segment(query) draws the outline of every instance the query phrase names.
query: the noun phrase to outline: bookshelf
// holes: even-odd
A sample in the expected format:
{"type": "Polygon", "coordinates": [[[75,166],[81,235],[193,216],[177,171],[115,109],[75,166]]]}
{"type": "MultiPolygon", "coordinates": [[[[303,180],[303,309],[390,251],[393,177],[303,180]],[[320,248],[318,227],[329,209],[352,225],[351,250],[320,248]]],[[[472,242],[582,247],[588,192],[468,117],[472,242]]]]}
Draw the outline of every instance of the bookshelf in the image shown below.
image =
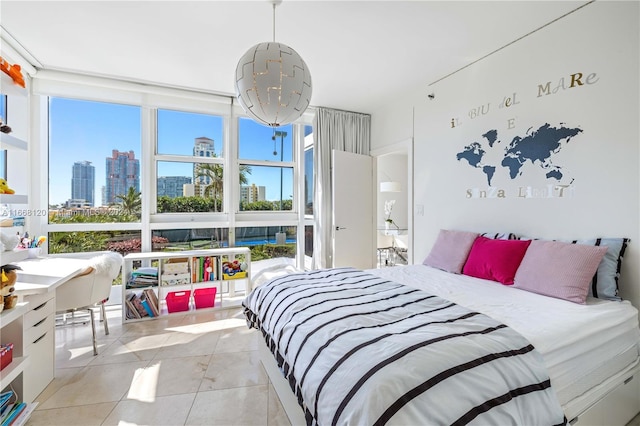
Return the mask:
{"type": "MultiPolygon", "coordinates": [[[[28,369],[30,359],[24,352],[24,339],[23,339],[25,324],[24,317],[29,311],[28,303],[21,302],[15,307],[7,310],[3,310],[0,314],[0,343],[4,344],[9,343],[13,344],[12,358],[11,362],[5,368],[0,371],[0,393],[4,393],[10,391],[14,392],[8,402],[17,404],[24,401],[24,390],[25,386],[23,373],[28,369]]],[[[16,417],[17,420],[12,424],[18,425],[25,424],[37,403],[26,401],[23,410],[16,417]]]]}
{"type": "Polygon", "coordinates": [[[186,312],[198,309],[222,309],[240,306],[242,300],[251,289],[251,257],[249,247],[233,247],[227,248],[165,252],[132,253],[124,256],[123,273],[123,289],[122,314],[123,322],[138,321],[154,319],[175,313],[186,312]]]}

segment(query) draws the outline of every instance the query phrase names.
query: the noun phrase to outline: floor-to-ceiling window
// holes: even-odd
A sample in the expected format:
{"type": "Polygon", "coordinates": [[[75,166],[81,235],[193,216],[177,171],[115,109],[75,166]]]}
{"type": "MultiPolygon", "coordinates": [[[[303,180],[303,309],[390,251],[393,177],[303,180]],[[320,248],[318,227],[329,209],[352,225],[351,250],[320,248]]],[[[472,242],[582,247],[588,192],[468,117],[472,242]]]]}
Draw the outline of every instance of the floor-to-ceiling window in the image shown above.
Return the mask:
{"type": "Polygon", "coordinates": [[[307,247],[305,227],[309,219],[308,188],[299,189],[310,173],[304,152],[305,135],[311,133],[310,119],[274,129],[256,123],[235,111],[230,98],[203,94],[181,96],[179,92],[171,91],[174,96],[141,93],[137,96],[117,94],[89,87],[85,98],[81,86],[69,97],[45,95],[48,142],[40,147],[48,150],[48,163],[45,172],[49,184],[46,195],[50,217],[42,226],[49,237],[49,253],[116,250],[124,254],[139,251],[241,246],[251,246],[254,260],[276,257],[294,259],[299,267],[305,265],[297,247],[307,247]],[[113,101],[124,97],[124,102],[113,101]]]}
{"type": "Polygon", "coordinates": [[[141,158],[141,110],[139,106],[56,97],[50,97],[48,104],[49,130],[48,153],[48,220],[50,225],[48,236],[48,249],[50,253],[65,253],[110,250],[125,252],[138,250],[141,245],[141,233],[138,224],[141,220],[140,164],[141,158]]]}

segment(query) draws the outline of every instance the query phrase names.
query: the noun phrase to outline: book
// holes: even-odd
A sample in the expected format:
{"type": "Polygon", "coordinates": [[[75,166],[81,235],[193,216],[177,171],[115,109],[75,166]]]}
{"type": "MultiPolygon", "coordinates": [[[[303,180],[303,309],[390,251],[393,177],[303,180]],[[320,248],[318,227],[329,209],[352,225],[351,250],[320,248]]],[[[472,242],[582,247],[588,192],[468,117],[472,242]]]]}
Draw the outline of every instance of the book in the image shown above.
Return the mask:
{"type": "Polygon", "coordinates": [[[159,316],[159,304],[158,299],[153,289],[146,289],[145,288],[144,293],[151,309],[153,310],[154,316],[159,316]]]}
{"type": "Polygon", "coordinates": [[[25,409],[26,405],[26,403],[22,402],[14,405],[12,409],[6,417],[2,422],[0,426],[11,426],[20,413],[25,409]]]}
{"type": "Polygon", "coordinates": [[[0,395],[0,415],[3,414],[8,407],[10,400],[13,395],[13,392],[14,391],[10,390],[6,392],[1,394],[0,395]]]}
{"type": "Polygon", "coordinates": [[[137,319],[141,318],[141,316],[135,305],[133,304],[132,299],[133,299],[137,298],[137,294],[133,293],[127,297],[125,301],[127,308],[127,318],[130,319],[137,319]]]}
{"type": "Polygon", "coordinates": [[[129,299],[134,307],[137,311],[140,316],[140,318],[144,317],[148,315],[147,311],[144,307],[141,302],[140,296],[133,292],[129,299]]]}
{"type": "Polygon", "coordinates": [[[16,404],[14,403],[10,403],[5,406],[5,409],[0,416],[0,425],[1,425],[11,412],[13,408],[16,404]]]}
{"type": "Polygon", "coordinates": [[[11,426],[17,426],[24,425],[30,417],[33,411],[34,411],[38,404],[38,402],[34,402],[32,403],[28,403],[24,409],[15,419],[11,426]]]}
{"type": "Polygon", "coordinates": [[[143,307],[143,309],[147,312],[148,316],[153,317],[154,315],[153,311],[149,305],[146,294],[143,292],[139,298],[140,302],[140,303],[143,307]]]}

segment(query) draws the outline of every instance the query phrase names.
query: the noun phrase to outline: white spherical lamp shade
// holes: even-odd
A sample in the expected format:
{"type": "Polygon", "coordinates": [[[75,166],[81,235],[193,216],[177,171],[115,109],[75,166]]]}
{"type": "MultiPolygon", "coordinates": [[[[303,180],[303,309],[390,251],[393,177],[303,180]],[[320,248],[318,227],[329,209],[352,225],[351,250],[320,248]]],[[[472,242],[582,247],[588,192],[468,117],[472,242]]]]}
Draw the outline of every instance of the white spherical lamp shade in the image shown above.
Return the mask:
{"type": "Polygon", "coordinates": [[[264,42],[251,47],[241,58],[237,66],[235,80],[237,100],[247,114],[259,123],[274,127],[285,125],[294,121],[302,115],[309,105],[312,93],[311,75],[305,61],[291,48],[281,43],[273,42],[264,42]]]}

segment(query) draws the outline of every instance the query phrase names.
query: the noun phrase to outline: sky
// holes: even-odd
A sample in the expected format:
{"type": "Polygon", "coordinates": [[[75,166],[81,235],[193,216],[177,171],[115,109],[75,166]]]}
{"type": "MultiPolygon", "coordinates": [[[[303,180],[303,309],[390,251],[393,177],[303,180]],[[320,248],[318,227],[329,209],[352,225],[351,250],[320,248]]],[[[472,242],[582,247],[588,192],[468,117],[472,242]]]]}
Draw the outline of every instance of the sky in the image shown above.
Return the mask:
{"type": "MultiPolygon", "coordinates": [[[[49,179],[49,204],[65,203],[71,196],[72,165],[79,161],[90,161],[95,168],[95,206],[101,205],[102,189],[106,182],[105,171],[107,157],[111,157],[113,149],[123,152],[133,151],[136,159],[141,159],[141,131],[140,108],[135,106],[56,98],[50,98],[49,179]]],[[[204,136],[214,140],[215,153],[223,157],[223,118],[208,115],[165,110],[158,110],[158,154],[192,155],[195,138],[204,136]]],[[[288,133],[282,141],[280,136],[273,141],[273,129],[242,117],[239,127],[240,140],[239,153],[241,159],[280,161],[281,157],[286,161],[292,161],[292,126],[284,126],[276,130],[288,133]]],[[[249,183],[266,187],[266,200],[280,200],[280,168],[251,166],[251,174],[247,175],[249,183]]],[[[158,167],[158,176],[184,176],[193,177],[193,163],[161,162],[158,167]]],[[[293,195],[293,174],[286,168],[283,173],[282,198],[287,199],[293,195]]],[[[140,161],[141,169],[145,165],[140,161]]]]}

